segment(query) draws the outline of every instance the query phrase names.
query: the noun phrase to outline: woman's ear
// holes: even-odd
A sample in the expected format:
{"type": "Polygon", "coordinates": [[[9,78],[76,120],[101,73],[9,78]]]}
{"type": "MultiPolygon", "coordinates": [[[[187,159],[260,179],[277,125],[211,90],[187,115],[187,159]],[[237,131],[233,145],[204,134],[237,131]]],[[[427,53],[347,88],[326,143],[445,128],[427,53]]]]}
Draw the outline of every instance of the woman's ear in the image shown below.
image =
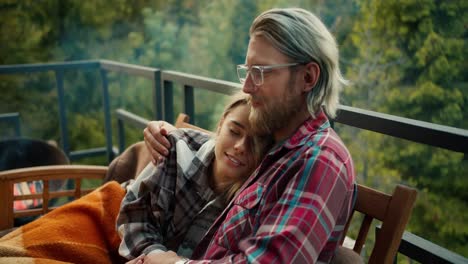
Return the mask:
{"type": "Polygon", "coordinates": [[[305,65],[304,83],[305,83],[303,90],[305,92],[307,92],[313,89],[317,83],[320,75],[320,69],[319,65],[315,62],[311,62],[305,65]]]}

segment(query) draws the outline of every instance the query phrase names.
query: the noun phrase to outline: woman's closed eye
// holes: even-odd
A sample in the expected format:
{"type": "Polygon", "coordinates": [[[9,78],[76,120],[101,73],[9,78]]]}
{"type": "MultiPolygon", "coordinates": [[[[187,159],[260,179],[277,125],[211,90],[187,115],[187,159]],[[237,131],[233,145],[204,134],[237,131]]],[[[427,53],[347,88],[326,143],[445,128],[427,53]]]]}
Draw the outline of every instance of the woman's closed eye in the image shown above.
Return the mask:
{"type": "Polygon", "coordinates": [[[242,135],[241,134],[240,131],[239,131],[235,129],[230,128],[229,130],[231,134],[238,136],[242,135]]]}

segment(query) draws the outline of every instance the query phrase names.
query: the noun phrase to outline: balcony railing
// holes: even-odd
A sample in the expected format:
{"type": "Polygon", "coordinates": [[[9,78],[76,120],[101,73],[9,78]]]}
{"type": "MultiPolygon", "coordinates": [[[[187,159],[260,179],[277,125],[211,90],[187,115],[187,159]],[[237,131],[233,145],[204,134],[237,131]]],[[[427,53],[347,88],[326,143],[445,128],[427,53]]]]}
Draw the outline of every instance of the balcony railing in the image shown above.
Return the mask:
{"type": "MultiPolygon", "coordinates": [[[[183,85],[183,111],[191,117],[191,122],[196,124],[195,111],[194,89],[202,89],[221,94],[230,94],[239,89],[240,84],[172,71],[163,71],[159,69],[104,60],[95,61],[81,61],[58,63],[15,65],[6,65],[0,66],[0,74],[22,74],[36,72],[54,72],[57,86],[61,142],[61,147],[71,160],[98,155],[106,155],[109,162],[114,158],[116,154],[125,148],[124,133],[124,123],[141,128],[145,127],[148,120],[122,109],[117,109],[119,150],[115,150],[112,140],[111,116],[107,73],[112,72],[148,79],[152,82],[152,96],[153,118],[157,120],[165,120],[170,122],[174,121],[173,84],[183,85]],[[106,143],[105,147],[75,151],[71,151],[68,133],[68,128],[64,98],[64,86],[63,75],[65,70],[99,70],[101,78],[102,103],[105,125],[106,143]]],[[[338,118],[332,121],[342,124],[424,144],[462,153],[466,160],[468,157],[468,130],[445,126],[381,113],[340,105],[338,118]]],[[[425,263],[467,263],[467,259],[459,255],[442,248],[413,234],[406,232],[402,240],[399,251],[412,259],[425,263]]],[[[14,123],[16,133],[20,134],[18,113],[0,115],[0,120],[14,123]]]]}

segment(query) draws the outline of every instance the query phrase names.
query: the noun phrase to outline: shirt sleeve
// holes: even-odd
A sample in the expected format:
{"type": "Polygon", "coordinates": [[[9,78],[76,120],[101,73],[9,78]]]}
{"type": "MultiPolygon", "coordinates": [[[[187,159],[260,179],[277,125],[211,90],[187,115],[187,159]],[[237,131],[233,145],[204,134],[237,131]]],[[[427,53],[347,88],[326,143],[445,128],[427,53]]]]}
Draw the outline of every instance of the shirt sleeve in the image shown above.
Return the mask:
{"type": "Polygon", "coordinates": [[[167,172],[167,167],[170,167],[170,156],[156,166],[151,163],[149,163],[132,184],[127,187],[127,192],[122,202],[119,214],[117,220],[117,229],[119,234],[122,239],[119,249],[119,254],[128,259],[132,259],[137,257],[142,254],[146,254],[152,251],[158,250],[167,251],[167,248],[163,245],[165,229],[165,216],[170,207],[170,203],[174,200],[170,185],[171,174],[167,172]],[[164,184],[161,184],[161,178],[164,178],[164,184]]]}
{"type": "MultiPolygon", "coordinates": [[[[294,168],[294,163],[284,174],[291,174],[283,180],[278,180],[261,205],[259,223],[253,222],[254,234],[238,241],[237,254],[228,254],[234,250],[225,248],[222,240],[230,238],[215,235],[215,241],[211,242],[206,255],[223,257],[216,260],[209,260],[192,261],[188,263],[316,263],[322,260],[321,252],[327,252],[326,246],[330,248],[329,254],[333,254],[334,249],[339,242],[342,232],[342,228],[337,226],[337,222],[345,224],[347,219],[339,219],[347,215],[351,208],[353,188],[353,179],[344,163],[332,155],[320,155],[305,160],[303,164],[294,168]],[[282,188],[281,194],[274,193],[282,188]],[[287,187],[285,188],[278,187],[282,185],[287,187]],[[258,225],[258,229],[254,226],[258,225]]],[[[234,228],[232,220],[241,218],[241,214],[250,214],[239,210],[237,214],[229,216],[221,228],[234,228]]],[[[324,259],[328,259],[332,256],[324,256],[324,259]]],[[[249,221],[248,217],[242,221],[249,221]]]]}

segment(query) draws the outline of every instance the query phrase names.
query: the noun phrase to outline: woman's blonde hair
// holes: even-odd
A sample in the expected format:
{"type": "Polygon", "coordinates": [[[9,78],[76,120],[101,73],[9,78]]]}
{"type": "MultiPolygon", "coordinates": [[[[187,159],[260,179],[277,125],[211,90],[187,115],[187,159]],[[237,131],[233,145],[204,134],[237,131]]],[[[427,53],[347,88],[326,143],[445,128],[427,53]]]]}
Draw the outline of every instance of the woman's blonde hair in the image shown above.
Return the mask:
{"type": "MultiPolygon", "coordinates": [[[[248,150],[253,152],[254,160],[254,168],[256,168],[261,161],[273,142],[273,137],[270,135],[265,136],[261,136],[253,135],[252,140],[252,149],[248,150]]],[[[230,99],[225,107],[217,126],[219,128],[227,115],[239,106],[246,105],[250,106],[250,99],[249,95],[241,91],[239,91],[231,96],[230,99]]],[[[236,182],[230,185],[226,190],[223,195],[226,202],[229,202],[235,195],[245,181],[251,174],[243,176],[236,182]]]]}

